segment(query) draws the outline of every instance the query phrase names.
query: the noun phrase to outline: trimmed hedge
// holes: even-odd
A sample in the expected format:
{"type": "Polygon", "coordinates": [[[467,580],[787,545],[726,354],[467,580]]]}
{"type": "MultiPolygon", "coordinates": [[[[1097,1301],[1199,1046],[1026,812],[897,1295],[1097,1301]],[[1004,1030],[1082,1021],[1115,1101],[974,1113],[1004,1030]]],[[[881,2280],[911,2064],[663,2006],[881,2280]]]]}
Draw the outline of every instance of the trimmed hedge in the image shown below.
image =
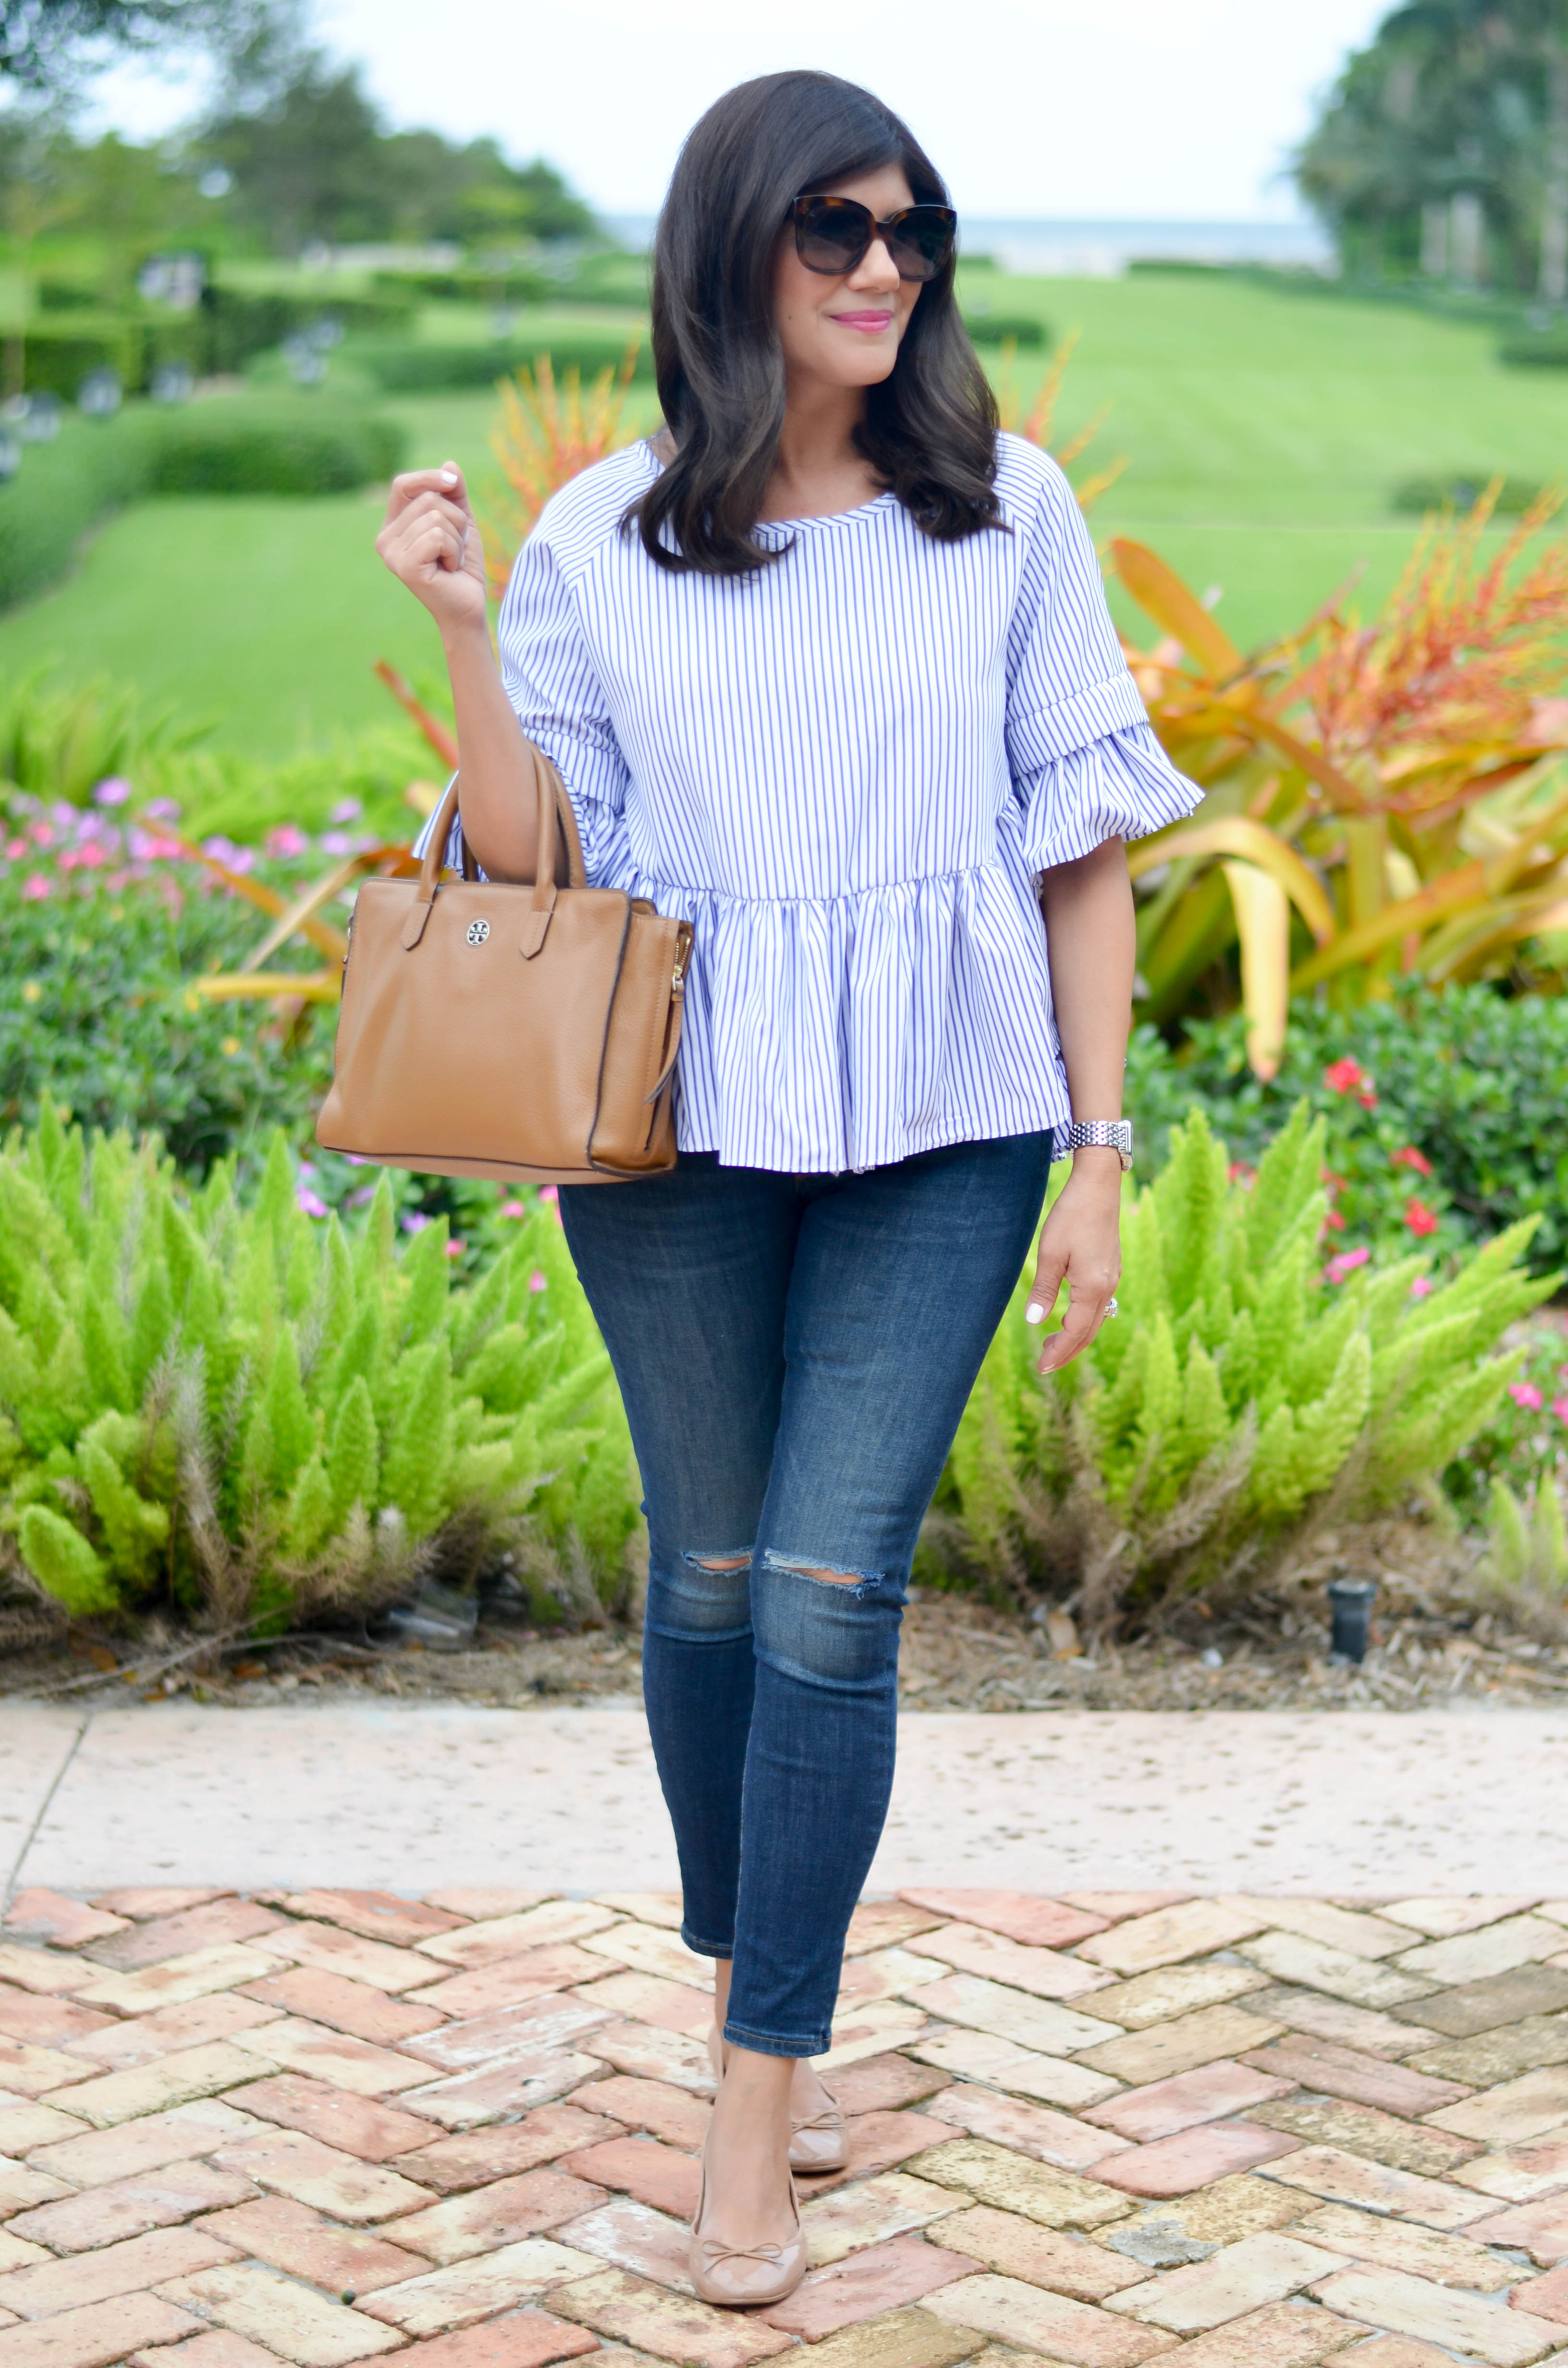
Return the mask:
{"type": "MultiPolygon", "coordinates": [[[[417,393],[488,388],[548,353],[557,380],[574,369],[585,383],[608,370],[620,370],[631,336],[570,328],[550,333],[531,331],[504,342],[472,345],[446,345],[356,340],[345,356],[365,370],[385,393],[417,393]]],[[[641,336],[633,370],[635,379],[648,381],[654,375],[651,344],[645,331],[641,336]]]]}
{"type": "Polygon", "coordinates": [[[146,490],[164,495],[327,495],[390,478],[401,464],[407,442],[403,427],[388,418],[346,411],[268,410],[223,403],[200,405],[174,415],[155,444],[146,490]]]}
{"type": "Polygon", "coordinates": [[[1010,342],[1019,348],[1041,348],[1050,343],[1050,332],[1045,324],[1035,317],[982,313],[964,317],[964,326],[974,344],[1000,345],[1010,342]]]}
{"type": "Polygon", "coordinates": [[[345,405],[283,398],[266,405],[226,399],[171,413],[138,405],[106,423],[67,417],[54,444],[29,448],[19,476],[0,489],[0,610],[39,593],[64,573],[83,536],[110,510],[147,494],[323,494],[341,492],[390,476],[402,461],[403,435],[396,424],[345,405]]]}

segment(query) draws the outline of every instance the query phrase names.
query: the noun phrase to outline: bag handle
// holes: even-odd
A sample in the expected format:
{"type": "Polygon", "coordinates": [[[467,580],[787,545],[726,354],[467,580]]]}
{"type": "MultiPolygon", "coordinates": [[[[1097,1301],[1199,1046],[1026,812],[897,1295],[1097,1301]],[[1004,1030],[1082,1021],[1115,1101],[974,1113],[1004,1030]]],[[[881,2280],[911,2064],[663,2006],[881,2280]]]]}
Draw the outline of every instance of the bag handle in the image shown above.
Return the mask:
{"type": "MultiPolygon", "coordinates": [[[[532,959],[543,945],[556,899],[558,872],[564,859],[567,887],[581,888],[587,886],[580,839],[571,800],[551,759],[531,742],[524,741],[533,771],[536,803],[536,876],[518,943],[525,959],[532,959]]],[[[453,823],[460,818],[460,774],[455,774],[437,808],[421,860],[416,891],[401,933],[401,943],[410,951],[420,943],[435,898],[442,861],[453,823]]]]}

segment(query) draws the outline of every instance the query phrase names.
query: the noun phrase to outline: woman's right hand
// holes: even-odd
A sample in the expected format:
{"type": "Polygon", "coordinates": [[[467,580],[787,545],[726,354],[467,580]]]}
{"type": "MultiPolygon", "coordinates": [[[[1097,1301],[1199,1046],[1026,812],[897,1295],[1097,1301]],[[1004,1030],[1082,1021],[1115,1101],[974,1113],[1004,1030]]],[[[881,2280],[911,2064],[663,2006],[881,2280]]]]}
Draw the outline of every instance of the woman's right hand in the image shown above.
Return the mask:
{"type": "Polygon", "coordinates": [[[393,479],[386,516],[375,545],[385,564],[429,610],[444,638],[486,626],[487,583],[483,550],[461,472],[449,461],[437,470],[407,472],[393,479]]]}

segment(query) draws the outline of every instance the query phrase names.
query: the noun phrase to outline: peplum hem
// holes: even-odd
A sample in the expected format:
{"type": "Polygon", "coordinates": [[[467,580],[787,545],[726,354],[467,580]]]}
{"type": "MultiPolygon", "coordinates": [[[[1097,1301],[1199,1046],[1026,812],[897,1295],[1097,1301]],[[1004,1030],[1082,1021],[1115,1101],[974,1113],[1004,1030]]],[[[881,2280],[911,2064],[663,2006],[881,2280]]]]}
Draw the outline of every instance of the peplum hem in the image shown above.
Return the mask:
{"type": "Polygon", "coordinates": [[[1068,1120],[1040,913],[1028,881],[992,865],[835,896],[752,902],[637,873],[620,884],[695,925],[676,1092],[677,1145],[687,1152],[715,1152],[722,1164],[800,1174],[862,1171],[953,1142],[1061,1128],[1068,1120]]]}

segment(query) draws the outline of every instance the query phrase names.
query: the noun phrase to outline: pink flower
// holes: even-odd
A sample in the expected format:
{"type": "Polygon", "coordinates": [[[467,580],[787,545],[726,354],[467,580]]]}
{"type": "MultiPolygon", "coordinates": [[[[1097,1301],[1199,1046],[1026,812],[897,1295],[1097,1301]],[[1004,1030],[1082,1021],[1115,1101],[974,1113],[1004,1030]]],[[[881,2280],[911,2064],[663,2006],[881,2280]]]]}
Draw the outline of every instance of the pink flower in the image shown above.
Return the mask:
{"type": "Polygon", "coordinates": [[[1355,1060],[1346,1057],[1328,1065],[1323,1073],[1323,1083],[1336,1093],[1345,1094],[1368,1084],[1366,1074],[1355,1060]]]}
{"type": "Polygon", "coordinates": [[[358,1189],[347,1197],[345,1205],[351,1210],[369,1206],[374,1199],[377,1188],[373,1185],[368,1185],[358,1189]]]}
{"type": "Polygon", "coordinates": [[[1397,1167],[1406,1167],[1425,1178],[1430,1178],[1434,1172],[1431,1162],[1414,1145],[1406,1145],[1391,1154],[1391,1164],[1397,1167]]]}
{"type": "Polygon", "coordinates": [[[102,807],[116,807],[125,804],[132,794],[131,783],[122,777],[109,776],[99,780],[93,791],[94,803],[102,807]]]}
{"type": "Polygon", "coordinates": [[[51,892],[50,882],[42,875],[35,872],[27,879],[22,891],[24,901],[40,901],[48,898],[51,892]]]}
{"type": "Polygon", "coordinates": [[[317,843],[321,851],[334,857],[345,857],[353,851],[353,843],[346,832],[339,830],[330,830],[322,834],[317,843]]]}
{"type": "Polygon", "coordinates": [[[106,886],[110,892],[118,894],[125,885],[131,876],[130,870],[120,869],[106,875],[106,886]]]}
{"type": "Polygon", "coordinates": [[[1411,1285],[1410,1297],[1418,1300],[1423,1300],[1433,1292],[1436,1287],[1434,1281],[1428,1276],[1418,1276],[1411,1285]]]}
{"type": "Polygon", "coordinates": [[[1523,1409],[1531,1412],[1540,1412],[1544,1404],[1543,1393],[1536,1384],[1527,1380],[1509,1383],[1508,1394],[1517,1405],[1523,1409]]]}
{"type": "Polygon", "coordinates": [[[542,1292],[548,1288],[547,1277],[541,1269],[536,1269],[530,1274],[528,1284],[529,1292],[542,1292]]]}
{"type": "Polygon", "coordinates": [[[1326,1230],[1341,1231],[1345,1229],[1346,1221],[1343,1213],[1331,1208],[1325,1214],[1324,1226],[1326,1230]]]}
{"type": "Polygon", "coordinates": [[[404,1214],[401,1221],[402,1229],[410,1234],[415,1234],[425,1229],[432,1221],[426,1213],[415,1211],[404,1214]]]}
{"type": "Polygon", "coordinates": [[[1336,1285],[1344,1281],[1350,1273],[1369,1262],[1372,1251],[1366,1245],[1336,1254],[1328,1263],[1324,1270],[1324,1280],[1336,1285]]]}
{"type": "Polygon", "coordinates": [[[547,1184],[540,1188],[539,1198],[543,1203],[558,1204],[558,1188],[551,1184],[547,1184]]]}
{"type": "Polygon", "coordinates": [[[462,1238],[453,1238],[449,1240],[445,1246],[445,1255],[451,1259],[459,1258],[463,1253],[466,1244],[462,1238]]]}
{"type": "Polygon", "coordinates": [[[269,833],[266,841],[266,851],[269,857],[278,860],[288,860],[299,857],[307,851],[310,843],[306,836],[293,824],[286,824],[278,826],[269,833]]]}
{"type": "Polygon", "coordinates": [[[296,1189],[296,1202],[299,1209],[310,1218],[324,1218],[329,1213],[327,1204],[316,1192],[301,1182],[296,1189]]]}
{"type": "Polygon", "coordinates": [[[47,848],[53,845],[55,835],[52,825],[40,819],[28,825],[28,835],[38,847],[47,848]]]}
{"type": "Polygon", "coordinates": [[[363,811],[361,802],[354,798],[347,798],[340,801],[332,808],[329,818],[335,825],[346,825],[358,820],[363,811]]]}
{"type": "Polygon", "coordinates": [[[12,861],[17,861],[28,853],[28,842],[21,837],[14,837],[6,842],[5,848],[6,857],[12,861]]]}
{"type": "Polygon", "coordinates": [[[501,1218],[514,1220],[526,1218],[528,1212],[526,1204],[518,1200],[513,1199],[502,1204],[498,1212],[501,1218]]]}
{"type": "Polygon", "coordinates": [[[1553,1399],[1551,1403],[1552,1414],[1563,1423],[1568,1424],[1568,1393],[1553,1399]]]}
{"type": "Polygon", "coordinates": [[[1403,1221],[1415,1237],[1423,1238],[1437,1234],[1441,1221],[1433,1211],[1418,1199],[1412,1199],[1407,1205],[1403,1221]]]}
{"type": "Polygon", "coordinates": [[[177,802],[166,797],[161,797],[148,802],[143,811],[149,820],[173,824],[180,819],[182,810],[177,802]]]}

